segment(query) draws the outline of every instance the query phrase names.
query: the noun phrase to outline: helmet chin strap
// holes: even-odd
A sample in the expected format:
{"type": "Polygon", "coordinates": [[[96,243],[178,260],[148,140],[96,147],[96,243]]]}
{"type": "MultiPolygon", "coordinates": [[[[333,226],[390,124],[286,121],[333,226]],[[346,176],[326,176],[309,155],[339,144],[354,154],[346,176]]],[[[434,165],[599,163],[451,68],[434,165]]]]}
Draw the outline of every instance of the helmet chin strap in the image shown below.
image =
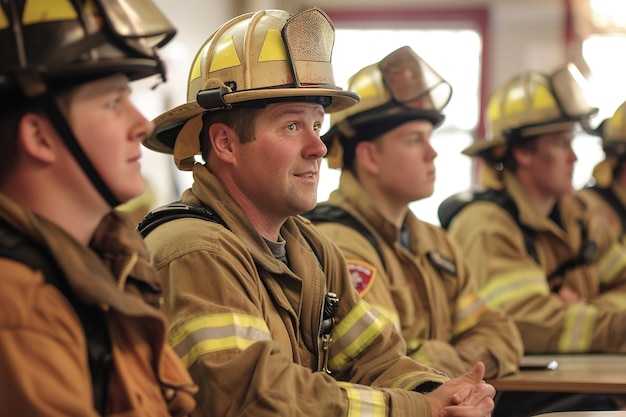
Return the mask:
{"type": "Polygon", "coordinates": [[[39,97],[41,105],[64,142],[66,146],[85,174],[102,197],[107,202],[112,209],[122,203],[106,185],[81,147],[75,137],[66,119],[61,112],[53,96],[49,91],[39,97]]]}

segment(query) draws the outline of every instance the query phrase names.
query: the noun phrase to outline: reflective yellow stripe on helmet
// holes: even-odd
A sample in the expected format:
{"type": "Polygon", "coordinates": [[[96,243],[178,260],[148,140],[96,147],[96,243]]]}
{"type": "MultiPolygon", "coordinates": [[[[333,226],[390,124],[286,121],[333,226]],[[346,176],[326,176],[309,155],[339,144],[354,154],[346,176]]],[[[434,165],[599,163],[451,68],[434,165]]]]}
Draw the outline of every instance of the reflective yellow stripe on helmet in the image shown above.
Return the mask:
{"type": "Polygon", "coordinates": [[[276,29],[269,29],[263,42],[259,56],[258,62],[277,61],[286,61],[288,58],[286,49],[280,31],[276,29]]]}
{"type": "Polygon", "coordinates": [[[604,253],[598,261],[598,269],[600,281],[603,284],[609,284],[617,279],[621,279],[626,269],[626,252],[624,248],[621,244],[615,243],[608,251],[604,253]]]}
{"type": "Polygon", "coordinates": [[[241,61],[235,48],[232,36],[225,36],[216,47],[216,52],[210,66],[210,72],[241,65],[241,61]]]}
{"type": "Polygon", "coordinates": [[[5,29],[9,27],[9,23],[7,18],[2,8],[0,8],[0,30],[5,29]]]}
{"type": "Polygon", "coordinates": [[[565,313],[564,322],[564,328],[558,343],[558,348],[559,352],[584,352],[588,351],[591,344],[597,313],[597,308],[589,304],[569,304],[565,313]]]}
{"type": "Polygon", "coordinates": [[[453,333],[456,335],[460,334],[473,327],[477,324],[484,315],[490,311],[485,301],[476,293],[470,293],[472,294],[467,294],[457,300],[454,315],[455,321],[453,327],[453,333]]]}
{"type": "Polygon", "coordinates": [[[547,296],[549,293],[549,288],[547,284],[547,279],[543,270],[533,267],[528,267],[514,270],[504,273],[496,275],[480,290],[480,294],[491,308],[498,308],[507,303],[536,294],[547,296]]]}
{"type": "Polygon", "coordinates": [[[22,17],[22,21],[24,25],[38,23],[62,20],[75,20],[78,18],[77,13],[71,1],[71,0],[60,1],[38,0],[28,0],[25,5],[22,17]]]}
{"type": "Polygon", "coordinates": [[[352,384],[345,382],[338,382],[339,387],[346,393],[349,401],[348,412],[347,417],[386,417],[386,409],[384,396],[382,392],[365,386],[352,384]]]}
{"type": "Polygon", "coordinates": [[[330,358],[329,363],[332,369],[338,369],[353,359],[377,338],[385,327],[390,324],[389,320],[376,310],[371,307],[367,302],[361,300],[354,307],[340,322],[336,323],[332,336],[333,340],[330,350],[330,358]]]}
{"type": "Polygon", "coordinates": [[[206,315],[187,322],[171,333],[169,340],[170,344],[181,358],[184,364],[189,367],[202,355],[213,352],[233,349],[244,350],[255,342],[271,340],[271,336],[266,324],[263,320],[258,317],[232,313],[225,314],[206,315]]]}

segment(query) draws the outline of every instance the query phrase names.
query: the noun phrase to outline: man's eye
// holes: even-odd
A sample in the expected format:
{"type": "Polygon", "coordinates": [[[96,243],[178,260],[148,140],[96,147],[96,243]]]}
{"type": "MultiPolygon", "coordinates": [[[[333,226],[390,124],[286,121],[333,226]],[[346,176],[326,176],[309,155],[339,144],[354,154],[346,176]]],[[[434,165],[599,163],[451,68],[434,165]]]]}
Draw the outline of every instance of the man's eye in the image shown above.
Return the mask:
{"type": "Polygon", "coordinates": [[[119,101],[119,99],[114,99],[116,100],[112,100],[106,103],[106,108],[109,109],[114,110],[118,107],[119,101]]]}
{"type": "Polygon", "coordinates": [[[295,123],[291,123],[287,125],[287,130],[291,131],[295,131],[296,129],[296,125],[295,123]]]}
{"type": "Polygon", "coordinates": [[[321,124],[315,124],[313,127],[314,131],[318,133],[318,136],[321,130],[321,124]]]}

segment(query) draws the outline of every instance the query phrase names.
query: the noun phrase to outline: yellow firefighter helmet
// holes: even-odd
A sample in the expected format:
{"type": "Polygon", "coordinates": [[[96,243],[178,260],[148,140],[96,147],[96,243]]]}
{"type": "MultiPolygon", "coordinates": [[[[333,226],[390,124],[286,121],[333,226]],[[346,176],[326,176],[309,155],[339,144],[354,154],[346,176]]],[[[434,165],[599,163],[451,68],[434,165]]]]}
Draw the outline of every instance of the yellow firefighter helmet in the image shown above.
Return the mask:
{"type": "Polygon", "coordinates": [[[145,146],[153,150],[166,153],[175,153],[175,159],[180,169],[191,169],[194,155],[199,152],[198,134],[201,125],[195,117],[205,112],[254,105],[262,106],[272,101],[289,100],[293,101],[322,100],[328,113],[344,109],[358,102],[358,95],[342,89],[335,85],[331,59],[334,42],[334,27],[328,16],[320,8],[312,8],[293,15],[281,10],[266,10],[242,15],[227,22],[214,32],[197,53],[190,70],[187,94],[187,103],[169,110],[155,119],[155,132],[143,142],[145,146]],[[193,118],[192,126],[182,129],[193,118]],[[181,151],[174,152],[174,145],[181,151]]]}
{"type": "Polygon", "coordinates": [[[450,85],[407,45],[392,52],[379,62],[365,67],[349,78],[347,89],[356,92],[361,98],[359,103],[351,107],[331,115],[331,129],[322,137],[328,148],[328,163],[331,168],[342,168],[344,152],[352,152],[359,141],[371,140],[408,121],[421,119],[430,121],[437,128],[445,118],[441,112],[451,98],[452,90],[450,85]]]}
{"type": "Polygon", "coordinates": [[[26,100],[49,91],[54,93],[87,81],[121,72],[133,80],[159,73],[165,77],[164,65],[156,53],[156,49],[166,44],[177,32],[151,0],[117,0],[113,1],[91,0],[80,2],[69,0],[12,0],[0,3],[0,91],[5,105],[11,104],[7,97],[26,100]]]}
{"type": "Polygon", "coordinates": [[[491,160],[498,160],[503,156],[508,143],[539,135],[573,128],[595,114],[599,110],[587,102],[584,90],[584,78],[575,65],[571,63],[549,75],[540,72],[530,71],[513,78],[493,94],[488,103],[486,111],[486,139],[478,141],[463,151],[465,155],[486,157],[491,160]]]}
{"type": "Polygon", "coordinates": [[[596,185],[603,187],[608,187],[613,180],[614,172],[616,167],[626,159],[626,102],[623,102],[617,109],[611,117],[603,120],[596,129],[590,132],[600,137],[602,142],[602,146],[606,156],[606,158],[597,164],[593,170],[593,175],[596,185]]]}

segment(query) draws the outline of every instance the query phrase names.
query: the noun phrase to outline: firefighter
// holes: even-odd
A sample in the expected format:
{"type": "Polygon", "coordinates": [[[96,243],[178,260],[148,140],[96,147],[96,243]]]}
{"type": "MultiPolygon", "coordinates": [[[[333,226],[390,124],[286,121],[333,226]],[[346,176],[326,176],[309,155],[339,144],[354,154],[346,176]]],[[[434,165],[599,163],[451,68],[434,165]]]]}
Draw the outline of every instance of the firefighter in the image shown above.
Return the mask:
{"type": "Polygon", "coordinates": [[[481,159],[482,174],[481,183],[488,191],[483,197],[462,207],[450,222],[450,234],[458,241],[478,279],[481,295],[492,308],[502,308],[515,319],[521,333],[526,354],[597,352],[626,352],[626,252],[610,233],[602,219],[585,211],[584,205],[575,195],[572,183],[574,164],[577,158],[572,148],[575,131],[598,111],[585,100],[583,77],[572,63],[550,74],[530,71],[515,77],[498,89],[489,100],[486,114],[487,138],[466,148],[462,153],[481,159]]]}
{"type": "Polygon", "coordinates": [[[330,168],[341,168],[339,188],[331,193],[329,200],[319,205],[306,215],[341,248],[347,260],[350,273],[361,296],[390,319],[401,332],[407,344],[409,356],[454,376],[462,375],[478,360],[486,365],[486,377],[495,378],[515,372],[523,351],[519,333],[513,321],[501,313],[491,310],[478,295],[474,279],[467,268],[462,254],[443,229],[419,220],[409,208],[409,203],[432,195],[435,178],[434,158],[438,155],[430,143],[431,134],[444,120],[443,109],[451,97],[452,87],[409,47],[401,47],[376,63],[363,68],[351,77],[347,88],[361,95],[361,101],[348,109],[331,115],[331,128],[322,138],[330,150],[327,156],[330,168]],[[347,217],[359,223],[361,230],[345,221],[347,217]]]}
{"type": "Polygon", "coordinates": [[[599,215],[604,217],[622,244],[626,244],[626,103],[622,103],[612,116],[602,121],[598,127],[590,132],[598,135],[601,139],[602,147],[605,153],[605,159],[598,163],[593,171],[593,178],[590,184],[579,191],[578,195],[582,198],[588,208],[599,215]]]}
{"type": "Polygon", "coordinates": [[[65,0],[11,0],[0,2],[0,167],[0,358],[0,404],[3,415],[28,416],[53,415],[78,416],[187,416],[194,407],[196,386],[174,351],[166,343],[166,319],[158,310],[160,286],[146,248],[130,218],[112,208],[142,193],[144,187],[140,172],[141,141],[154,127],[131,103],[129,81],[156,75],[166,77],[157,50],[172,38],[176,31],[150,0],[77,2],[65,0]]]}
{"type": "Polygon", "coordinates": [[[154,210],[139,224],[165,287],[165,307],[171,320],[170,341],[200,386],[198,415],[362,416],[439,415],[444,412],[486,417],[493,407],[494,387],[483,382],[484,365],[480,362],[460,378],[450,380],[443,374],[405,357],[405,344],[393,325],[358,297],[351,285],[345,261],[335,245],[298,214],[314,208],[321,160],[327,150],[319,136],[325,112],[331,113],[355,105],[359,96],[334,85],[331,58],[335,27],[325,13],[316,7],[293,15],[279,10],[265,10],[238,16],[219,27],[200,49],[191,66],[187,102],[155,118],[156,130],[143,144],[154,150],[171,153],[179,169],[193,171],[194,184],[181,195],[181,202],[154,210]]]}

